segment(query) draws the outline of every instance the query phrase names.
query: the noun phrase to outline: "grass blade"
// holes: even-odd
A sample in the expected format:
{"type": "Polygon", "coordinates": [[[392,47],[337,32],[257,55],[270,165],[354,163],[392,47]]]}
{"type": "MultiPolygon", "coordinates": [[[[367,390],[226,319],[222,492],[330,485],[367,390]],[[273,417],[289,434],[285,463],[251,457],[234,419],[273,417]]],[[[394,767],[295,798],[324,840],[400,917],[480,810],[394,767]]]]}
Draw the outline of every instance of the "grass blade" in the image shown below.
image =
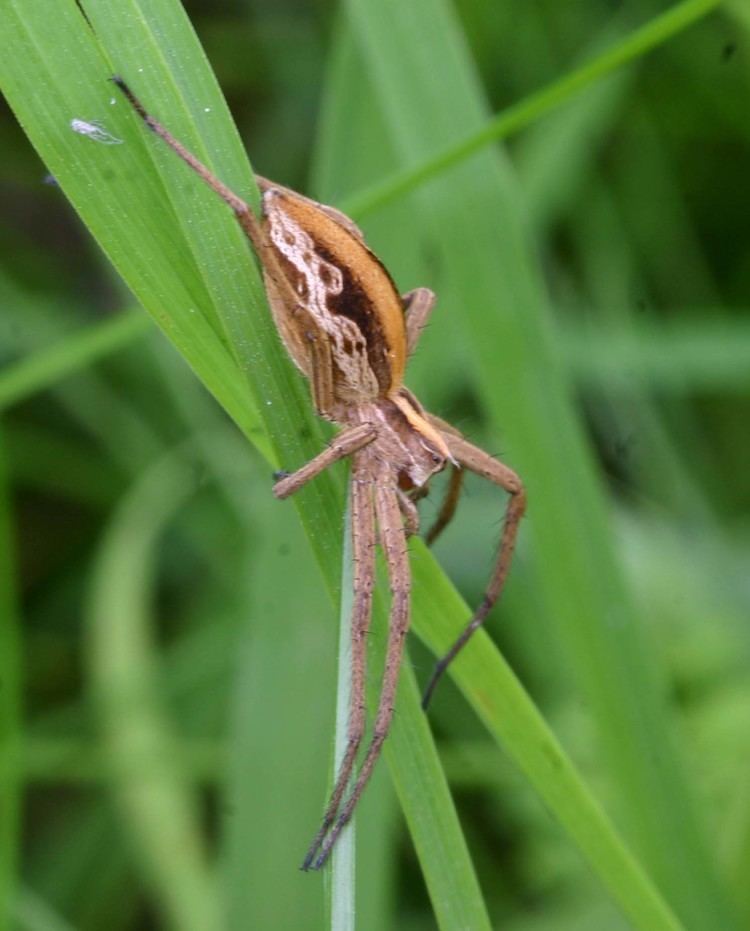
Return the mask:
{"type": "Polygon", "coordinates": [[[437,177],[488,145],[519,131],[565,102],[580,91],[621,67],[653,50],[719,6],[722,0],[685,0],[651,20],[593,60],[511,106],[459,141],[446,146],[416,164],[375,185],[343,203],[341,208],[352,216],[361,217],[404,195],[433,178],[437,177]]]}
{"type": "Polygon", "coordinates": [[[217,889],[208,867],[201,836],[198,800],[187,780],[170,724],[161,706],[158,684],[161,678],[150,614],[156,543],[167,522],[175,515],[195,486],[192,474],[178,455],[174,453],[149,470],[122,500],[102,543],[92,583],[89,612],[89,660],[107,751],[113,774],[113,789],[141,855],[139,864],[169,927],[182,930],[209,931],[222,927],[217,889]]]}
{"type": "Polygon", "coordinates": [[[34,354],[0,371],[0,410],[21,402],[35,393],[46,389],[66,377],[129,344],[152,329],[148,319],[141,310],[122,313],[113,319],[85,328],[80,332],[65,338],[62,342],[34,354]]]}
{"type": "Polygon", "coordinates": [[[22,888],[17,896],[14,908],[15,919],[19,931],[74,931],[73,926],[59,917],[47,903],[28,888],[22,888]]]}
{"type": "MultiPolygon", "coordinates": [[[[447,293],[460,301],[462,325],[473,338],[475,377],[488,410],[507,436],[512,459],[527,481],[532,508],[525,533],[535,547],[535,563],[543,568],[536,581],[573,659],[580,684],[597,719],[609,770],[618,788],[628,831],[669,898],[692,927],[731,928],[730,912],[699,831],[684,772],[677,757],[658,681],[615,555],[602,490],[569,399],[569,388],[561,372],[541,279],[526,237],[516,184],[499,154],[482,152],[425,188],[414,201],[415,213],[430,232],[447,293]],[[675,838],[679,836],[680,858],[673,857],[675,838]]],[[[487,110],[455,20],[444,2],[422,0],[406,5],[386,1],[375,7],[359,0],[350,0],[348,7],[357,38],[376,87],[392,138],[405,164],[413,164],[481,127],[487,110]]]]}
{"type": "Polygon", "coordinates": [[[23,781],[21,756],[22,750],[21,685],[20,672],[22,666],[20,629],[16,599],[16,567],[11,510],[11,501],[6,459],[5,437],[0,429],[0,620],[0,719],[0,929],[7,931],[12,927],[11,904],[15,899],[18,867],[23,781]]]}
{"type": "MultiPolygon", "coordinates": [[[[350,621],[353,604],[353,587],[354,568],[352,558],[351,523],[351,500],[349,495],[344,522],[344,541],[342,549],[342,591],[339,616],[339,634],[337,667],[335,736],[331,788],[334,783],[346,750],[348,739],[348,724],[351,689],[351,626],[350,621]]],[[[342,833],[332,854],[328,905],[331,931],[353,931],[356,925],[356,813],[342,833]]]]}

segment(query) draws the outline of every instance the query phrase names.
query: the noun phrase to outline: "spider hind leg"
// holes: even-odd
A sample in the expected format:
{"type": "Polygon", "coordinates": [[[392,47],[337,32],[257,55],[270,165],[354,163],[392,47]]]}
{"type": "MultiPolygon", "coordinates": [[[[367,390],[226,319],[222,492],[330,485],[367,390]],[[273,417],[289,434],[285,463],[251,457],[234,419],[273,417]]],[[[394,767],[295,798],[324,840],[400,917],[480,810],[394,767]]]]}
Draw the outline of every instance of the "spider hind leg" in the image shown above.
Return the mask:
{"type": "Polygon", "coordinates": [[[422,707],[426,709],[437,684],[448,666],[463,648],[473,634],[482,624],[502,593],[512,558],[520,522],[526,508],[526,493],[519,476],[510,468],[483,450],[467,441],[451,426],[430,414],[429,420],[441,431],[452,454],[459,465],[479,475],[508,492],[510,497],[506,510],[497,558],[482,602],[447,653],[438,661],[423,696],[422,707]]]}
{"type": "Polygon", "coordinates": [[[348,822],[371,776],[392,722],[398,679],[410,617],[411,578],[405,532],[395,486],[385,470],[381,470],[375,485],[375,506],[382,544],[389,572],[391,600],[386,657],[380,696],[370,743],[351,792],[320,848],[320,852],[313,865],[316,870],[324,865],[339,835],[348,822]]]}
{"type": "Polygon", "coordinates": [[[375,577],[375,549],[376,531],[372,484],[366,471],[362,467],[364,456],[355,454],[351,482],[351,520],[354,599],[351,620],[351,680],[347,746],[339,767],[335,784],[320,827],[305,857],[301,869],[308,870],[312,865],[317,853],[337,815],[346,789],[351,779],[359,749],[364,735],[366,706],[365,697],[367,637],[372,613],[372,600],[375,577]]]}
{"type": "Polygon", "coordinates": [[[464,470],[459,467],[451,466],[450,478],[439,510],[435,520],[425,537],[427,545],[431,546],[454,517],[463,487],[464,470]]]}

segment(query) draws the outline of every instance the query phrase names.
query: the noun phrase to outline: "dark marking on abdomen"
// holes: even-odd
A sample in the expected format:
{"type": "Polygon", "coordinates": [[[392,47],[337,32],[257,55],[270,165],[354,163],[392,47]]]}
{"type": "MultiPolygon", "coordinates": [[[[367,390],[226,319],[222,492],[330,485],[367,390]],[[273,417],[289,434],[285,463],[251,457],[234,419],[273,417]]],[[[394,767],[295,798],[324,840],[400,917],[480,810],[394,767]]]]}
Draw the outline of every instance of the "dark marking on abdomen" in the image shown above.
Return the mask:
{"type": "Polygon", "coordinates": [[[329,294],[327,298],[327,307],[332,314],[345,317],[355,323],[361,332],[366,343],[368,362],[374,374],[381,392],[385,394],[391,387],[392,378],[389,352],[380,318],[372,300],[360,283],[352,274],[350,269],[338,265],[335,255],[316,242],[315,250],[319,257],[339,269],[342,276],[342,291],[338,294],[329,294]]]}

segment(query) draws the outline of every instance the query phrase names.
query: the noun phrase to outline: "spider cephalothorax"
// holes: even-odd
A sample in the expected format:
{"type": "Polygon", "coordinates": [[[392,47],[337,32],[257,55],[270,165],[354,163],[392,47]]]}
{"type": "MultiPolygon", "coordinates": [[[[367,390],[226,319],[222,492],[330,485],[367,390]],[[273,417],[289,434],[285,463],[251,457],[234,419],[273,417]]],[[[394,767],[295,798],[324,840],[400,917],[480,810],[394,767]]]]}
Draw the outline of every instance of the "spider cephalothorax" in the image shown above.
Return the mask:
{"type": "Polygon", "coordinates": [[[434,304],[434,294],[422,287],[401,297],[385,267],[368,248],[358,227],[343,213],[262,178],[257,179],[263,195],[261,219],[147,113],[122,79],[114,78],[141,118],[229,205],[251,242],[261,265],[274,321],[290,356],[309,381],[317,413],[343,427],[327,448],[292,474],[280,474],[273,490],[278,498],[288,497],[335,462],[351,456],[351,518],[353,558],[352,677],[347,746],[323,821],[302,865],[304,869],[323,866],[342,828],[346,825],[369,779],[392,720],[398,673],[409,623],[411,578],[406,539],[419,525],[416,504],[432,476],[450,464],[452,471],[448,493],[428,538],[430,543],[452,517],[460,493],[462,469],[467,467],[510,493],[498,555],[483,601],[449,652],[438,663],[422,700],[425,707],[440,675],[489,613],[504,585],[525,503],[523,484],[512,470],[462,437],[453,427],[426,411],[402,383],[407,357],[413,351],[434,304]],[[366,636],[371,616],[377,542],[384,552],[390,577],[391,601],[387,656],[370,742],[356,773],[356,764],[365,731],[366,636]]]}

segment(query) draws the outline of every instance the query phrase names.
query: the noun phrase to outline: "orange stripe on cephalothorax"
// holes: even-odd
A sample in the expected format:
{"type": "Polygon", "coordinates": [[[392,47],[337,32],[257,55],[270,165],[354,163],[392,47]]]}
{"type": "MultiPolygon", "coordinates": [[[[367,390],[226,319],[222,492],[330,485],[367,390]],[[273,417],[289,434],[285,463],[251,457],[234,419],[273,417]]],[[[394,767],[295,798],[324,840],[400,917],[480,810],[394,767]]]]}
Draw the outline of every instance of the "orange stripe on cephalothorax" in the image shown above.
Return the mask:
{"type": "Polygon", "coordinates": [[[437,450],[448,462],[457,465],[455,460],[442,436],[416,409],[411,403],[408,398],[402,395],[395,395],[391,399],[403,414],[411,426],[420,434],[435,446],[437,450]]]}

